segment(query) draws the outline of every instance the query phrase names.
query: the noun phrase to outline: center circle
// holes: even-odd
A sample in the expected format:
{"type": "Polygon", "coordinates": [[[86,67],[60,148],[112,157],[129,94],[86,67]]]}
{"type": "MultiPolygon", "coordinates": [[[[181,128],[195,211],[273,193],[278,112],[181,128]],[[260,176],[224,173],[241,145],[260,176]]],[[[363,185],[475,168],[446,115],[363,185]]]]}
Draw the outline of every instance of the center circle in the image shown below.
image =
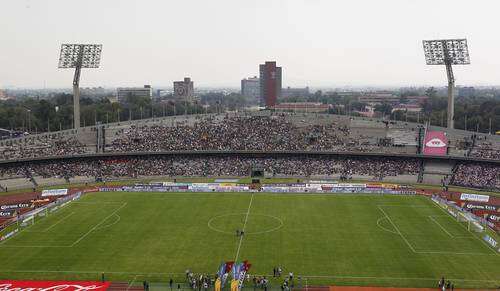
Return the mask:
{"type": "Polygon", "coordinates": [[[248,235],[262,234],[275,231],[283,227],[283,221],[279,218],[271,215],[263,214],[254,214],[250,213],[247,218],[247,213],[228,213],[226,214],[222,214],[211,218],[208,222],[208,227],[216,232],[235,235],[237,230],[242,230],[244,226],[245,234],[248,235]]]}

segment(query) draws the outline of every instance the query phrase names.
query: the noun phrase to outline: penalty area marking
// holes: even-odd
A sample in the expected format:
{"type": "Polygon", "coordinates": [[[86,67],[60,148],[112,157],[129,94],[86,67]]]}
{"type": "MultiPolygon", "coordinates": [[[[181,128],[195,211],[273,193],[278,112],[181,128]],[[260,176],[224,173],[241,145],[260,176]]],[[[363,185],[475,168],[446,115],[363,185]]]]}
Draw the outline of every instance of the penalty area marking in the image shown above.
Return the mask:
{"type": "Polygon", "coordinates": [[[396,231],[392,230],[389,229],[384,227],[381,224],[380,226],[380,222],[388,218],[385,216],[383,216],[379,218],[376,223],[378,227],[385,231],[398,235],[399,235],[396,231]]]}
{"type": "Polygon", "coordinates": [[[72,244],[68,247],[72,247],[77,244],[87,236],[95,230],[108,219],[114,215],[125,206],[127,205],[127,202],[124,202],[121,206],[112,212],[111,214],[106,217],[100,222],[83,235],[77,240],[72,244]]]}
{"type": "Polygon", "coordinates": [[[53,227],[57,225],[63,221],[67,218],[73,215],[76,212],[71,212],[69,215],[65,216],[58,221],[57,222],[41,232],[46,232],[53,228],[53,227]]]}
{"type": "MultiPolygon", "coordinates": [[[[111,214],[107,216],[83,235],[70,245],[44,245],[46,246],[38,245],[5,245],[6,240],[0,243],[1,247],[4,248],[71,248],[77,244],[87,236],[94,231],[101,228],[98,228],[104,223],[104,222],[110,218],[115,215],[118,216],[119,219],[113,223],[109,225],[106,225],[102,227],[103,228],[111,226],[115,224],[120,220],[120,216],[116,214],[117,212],[127,205],[127,202],[123,202],[121,206],[112,212],[111,214]]],[[[34,224],[31,225],[27,227],[26,228],[26,229],[34,225],[34,224]]],[[[20,232],[23,231],[22,229],[20,232]]]]}
{"type": "Polygon", "coordinates": [[[416,254],[439,254],[446,255],[444,254],[451,255],[481,255],[488,256],[497,255],[496,253],[494,254],[485,253],[469,252],[459,252],[437,251],[419,251],[415,250],[413,246],[409,243],[408,239],[403,235],[399,229],[386,212],[382,209],[381,205],[376,205],[379,209],[393,226],[394,228],[400,236],[412,251],[416,254]]]}
{"type": "Polygon", "coordinates": [[[112,226],[118,223],[121,219],[120,215],[119,215],[115,213],[113,216],[118,218],[116,220],[109,224],[104,225],[97,228],[95,229],[97,230],[104,229],[112,226]]]}

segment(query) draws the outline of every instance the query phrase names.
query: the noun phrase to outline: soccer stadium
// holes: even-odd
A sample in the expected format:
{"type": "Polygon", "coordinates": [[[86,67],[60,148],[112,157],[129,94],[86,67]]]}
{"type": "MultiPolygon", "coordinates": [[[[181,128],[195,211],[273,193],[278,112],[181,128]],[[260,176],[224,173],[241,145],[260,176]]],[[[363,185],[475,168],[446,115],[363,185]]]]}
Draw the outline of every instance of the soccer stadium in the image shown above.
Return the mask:
{"type": "Polygon", "coordinates": [[[253,0],[175,1],[153,0],[6,0],[0,1],[0,212],[0,291],[468,291],[500,291],[500,92],[498,20],[500,1],[432,0],[253,0]]]}
{"type": "Polygon", "coordinates": [[[74,290],[243,290],[280,290],[301,289],[360,290],[364,287],[429,288],[450,284],[457,288],[493,289],[500,287],[500,136],[412,123],[329,114],[262,111],[244,111],[227,113],[183,115],[112,123],[0,140],[1,233],[0,242],[1,275],[3,279],[72,282],[94,282],[91,288],[74,290]]]}

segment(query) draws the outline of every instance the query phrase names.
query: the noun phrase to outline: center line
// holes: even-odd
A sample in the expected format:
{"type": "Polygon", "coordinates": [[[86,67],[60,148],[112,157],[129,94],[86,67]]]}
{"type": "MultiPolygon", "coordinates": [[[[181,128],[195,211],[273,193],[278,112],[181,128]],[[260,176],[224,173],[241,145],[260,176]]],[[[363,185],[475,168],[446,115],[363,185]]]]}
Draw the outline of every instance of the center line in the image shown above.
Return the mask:
{"type": "Polygon", "coordinates": [[[252,193],[251,199],[248,207],[244,223],[242,231],[243,233],[243,235],[240,235],[240,239],[236,254],[236,256],[234,262],[236,263],[238,259],[240,250],[242,243],[245,229],[250,211],[250,210],[254,196],[254,193],[252,193]]]}

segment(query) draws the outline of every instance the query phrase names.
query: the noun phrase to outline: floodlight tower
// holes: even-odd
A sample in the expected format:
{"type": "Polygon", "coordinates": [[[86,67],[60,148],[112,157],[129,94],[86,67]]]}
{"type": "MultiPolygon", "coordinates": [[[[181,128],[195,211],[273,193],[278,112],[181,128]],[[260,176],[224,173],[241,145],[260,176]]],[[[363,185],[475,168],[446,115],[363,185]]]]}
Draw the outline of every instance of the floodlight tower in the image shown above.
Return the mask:
{"type": "Polygon", "coordinates": [[[80,111],[79,98],[80,94],[79,87],[80,76],[82,68],[98,68],[100,64],[102,45],[98,44],[62,44],[59,61],[59,68],[75,68],[75,72],[73,82],[73,97],[74,113],[73,111],[74,119],[74,128],[77,129],[80,127],[80,111]]]}
{"type": "Polygon", "coordinates": [[[455,80],[452,68],[452,65],[466,65],[470,64],[470,61],[467,43],[467,39],[449,39],[445,40],[424,40],[423,43],[424,51],[427,65],[445,65],[447,74],[448,84],[448,97],[447,120],[447,127],[452,129],[454,126],[454,98],[455,80]]]}

